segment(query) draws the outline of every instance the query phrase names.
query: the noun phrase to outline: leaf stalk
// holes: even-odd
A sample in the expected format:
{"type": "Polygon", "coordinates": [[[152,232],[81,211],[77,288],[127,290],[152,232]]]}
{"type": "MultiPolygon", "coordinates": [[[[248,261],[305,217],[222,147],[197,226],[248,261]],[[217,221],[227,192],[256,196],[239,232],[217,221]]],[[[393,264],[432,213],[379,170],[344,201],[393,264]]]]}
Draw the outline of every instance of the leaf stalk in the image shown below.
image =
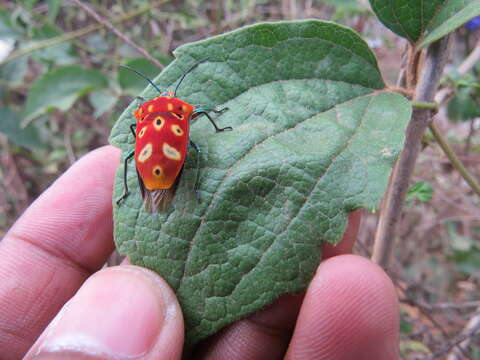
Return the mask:
{"type": "Polygon", "coordinates": [[[446,140],[441,134],[435,125],[432,122],[429,126],[430,129],[437,142],[454,167],[460,174],[478,196],[480,196],[480,184],[476,180],[472,174],[467,170],[461,161],[450,146],[446,140]]]}

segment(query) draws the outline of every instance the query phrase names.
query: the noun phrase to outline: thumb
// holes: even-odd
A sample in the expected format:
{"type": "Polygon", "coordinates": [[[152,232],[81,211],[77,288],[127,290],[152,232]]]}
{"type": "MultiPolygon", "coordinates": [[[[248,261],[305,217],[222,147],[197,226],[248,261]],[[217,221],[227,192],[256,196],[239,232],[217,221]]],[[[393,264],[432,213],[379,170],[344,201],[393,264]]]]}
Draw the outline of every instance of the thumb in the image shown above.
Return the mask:
{"type": "Polygon", "coordinates": [[[67,303],[48,326],[27,354],[25,359],[145,359],[181,359],[184,333],[182,313],[174,294],[165,281],[153,272],[140,267],[129,265],[122,265],[101,270],[87,280],[72,299],[67,303]]]}

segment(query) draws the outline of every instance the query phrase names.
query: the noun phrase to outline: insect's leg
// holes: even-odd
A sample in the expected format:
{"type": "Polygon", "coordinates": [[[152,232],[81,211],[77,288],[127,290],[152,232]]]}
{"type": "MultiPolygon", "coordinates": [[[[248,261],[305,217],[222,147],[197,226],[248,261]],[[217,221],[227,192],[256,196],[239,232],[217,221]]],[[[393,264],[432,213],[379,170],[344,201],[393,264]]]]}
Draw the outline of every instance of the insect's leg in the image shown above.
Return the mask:
{"type": "Polygon", "coordinates": [[[197,153],[200,153],[201,151],[199,147],[191,140],[189,141],[189,145],[193,147],[197,153]]]}
{"type": "Polygon", "coordinates": [[[136,126],[137,126],[135,123],[130,125],[130,130],[132,133],[135,139],[136,137],[136,126]]]}
{"type": "Polygon", "coordinates": [[[229,127],[219,128],[207,112],[203,111],[203,109],[196,109],[194,113],[195,116],[191,116],[194,117],[196,117],[201,115],[205,115],[215,128],[216,132],[220,132],[228,130],[232,130],[232,127],[228,126],[229,127]]]}
{"type": "Polygon", "coordinates": [[[119,205],[121,201],[125,199],[128,195],[129,193],[127,181],[127,174],[128,162],[134,155],[135,153],[133,148],[127,155],[124,160],[124,170],[123,179],[124,187],[124,191],[121,197],[116,201],[117,205],[119,205]]]}
{"type": "Polygon", "coordinates": [[[224,108],[218,110],[216,109],[212,109],[209,111],[216,113],[216,114],[220,114],[230,109],[228,107],[224,107],[224,108]]]}
{"type": "Polygon", "coordinates": [[[136,96],[135,99],[136,99],[143,103],[147,102],[147,99],[143,98],[145,97],[140,96],[136,96]]]}
{"type": "Polygon", "coordinates": [[[216,114],[221,114],[229,109],[228,107],[224,107],[224,108],[218,110],[214,108],[212,108],[204,107],[200,105],[195,105],[194,118],[196,114],[200,114],[205,112],[208,113],[212,112],[216,114]]]}
{"type": "Polygon", "coordinates": [[[190,140],[190,143],[197,153],[196,173],[194,185],[194,190],[196,199],[199,204],[201,201],[200,194],[198,188],[198,182],[200,167],[200,154],[201,152],[199,148],[195,143],[190,140]]]}
{"type": "Polygon", "coordinates": [[[196,173],[194,183],[194,189],[197,202],[201,203],[200,202],[200,196],[199,192],[197,188],[198,179],[199,165],[201,151],[199,147],[191,140],[189,142],[189,146],[193,147],[197,153],[196,173]]]}
{"type": "Polygon", "coordinates": [[[223,108],[218,110],[214,108],[209,108],[200,106],[196,106],[196,110],[200,112],[208,112],[206,113],[214,112],[212,113],[220,114],[230,109],[227,107],[223,108]]]}

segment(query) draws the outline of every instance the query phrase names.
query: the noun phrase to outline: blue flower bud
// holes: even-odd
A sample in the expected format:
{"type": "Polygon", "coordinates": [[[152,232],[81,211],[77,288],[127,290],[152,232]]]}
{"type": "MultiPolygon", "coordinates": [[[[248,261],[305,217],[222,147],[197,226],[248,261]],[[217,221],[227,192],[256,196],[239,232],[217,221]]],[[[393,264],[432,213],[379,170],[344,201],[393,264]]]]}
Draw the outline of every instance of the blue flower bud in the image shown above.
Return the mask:
{"type": "Polygon", "coordinates": [[[466,29],[471,31],[476,29],[480,27],[480,16],[477,16],[468,21],[465,25],[466,29]]]}

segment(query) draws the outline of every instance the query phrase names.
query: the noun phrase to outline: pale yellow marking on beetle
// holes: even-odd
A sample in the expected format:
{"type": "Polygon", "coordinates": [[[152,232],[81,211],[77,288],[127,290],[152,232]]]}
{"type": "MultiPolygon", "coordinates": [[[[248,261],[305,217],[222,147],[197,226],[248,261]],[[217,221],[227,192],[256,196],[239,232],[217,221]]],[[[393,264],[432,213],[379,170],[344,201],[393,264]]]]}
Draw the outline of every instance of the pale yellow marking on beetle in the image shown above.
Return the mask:
{"type": "Polygon", "coordinates": [[[142,163],[149,159],[152,154],[152,152],[153,148],[152,143],[148,143],[148,144],[144,146],[144,147],[140,152],[139,156],[138,157],[138,161],[142,163]]]}
{"type": "Polygon", "coordinates": [[[182,111],[187,112],[187,110],[189,110],[188,106],[186,105],[182,105],[181,108],[182,111]]]}
{"type": "Polygon", "coordinates": [[[165,123],[165,119],[163,117],[159,116],[158,116],[154,118],[153,123],[154,126],[157,131],[160,131],[165,123]]]}
{"type": "Polygon", "coordinates": [[[168,103],[167,105],[167,109],[168,111],[172,111],[174,107],[172,103],[168,103]]]}
{"type": "Polygon", "coordinates": [[[147,111],[150,113],[152,113],[154,109],[154,105],[152,104],[148,106],[147,111]]]}
{"type": "Polygon", "coordinates": [[[160,177],[163,172],[163,170],[160,165],[156,165],[152,170],[152,174],[157,177],[160,177]]]}
{"type": "Polygon", "coordinates": [[[174,135],[178,136],[182,136],[184,133],[180,126],[176,124],[173,124],[171,127],[171,129],[174,134],[174,135]]]}
{"type": "Polygon", "coordinates": [[[147,129],[147,126],[146,126],[144,127],[140,130],[140,131],[138,135],[139,138],[142,138],[144,135],[147,129]]]}
{"type": "Polygon", "coordinates": [[[181,154],[175,148],[171,146],[166,143],[164,143],[162,149],[164,154],[168,159],[175,160],[180,160],[181,158],[181,154]]]}
{"type": "Polygon", "coordinates": [[[177,118],[177,119],[182,120],[184,119],[184,115],[180,114],[179,114],[172,112],[171,114],[177,118]]]}

